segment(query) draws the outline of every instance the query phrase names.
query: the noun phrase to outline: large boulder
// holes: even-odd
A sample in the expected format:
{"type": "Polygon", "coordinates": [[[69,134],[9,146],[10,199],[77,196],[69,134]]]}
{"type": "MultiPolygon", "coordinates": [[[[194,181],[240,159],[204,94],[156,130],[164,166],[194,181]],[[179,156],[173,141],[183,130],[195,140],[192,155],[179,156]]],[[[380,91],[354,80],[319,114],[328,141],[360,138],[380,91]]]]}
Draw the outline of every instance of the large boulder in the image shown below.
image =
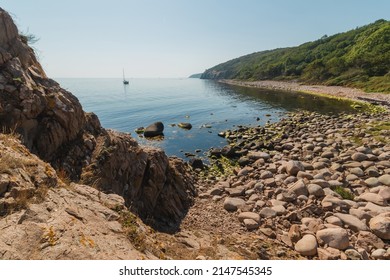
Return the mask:
{"type": "Polygon", "coordinates": [[[319,244],[325,244],[333,248],[342,250],[346,249],[349,245],[349,242],[348,233],[345,229],[337,227],[333,228],[328,228],[317,231],[316,236],[319,244]]]}
{"type": "Polygon", "coordinates": [[[369,224],[370,228],[375,235],[382,239],[386,240],[390,240],[390,211],[386,213],[380,214],[377,216],[371,219],[369,224]]]}
{"type": "Polygon", "coordinates": [[[308,235],[304,235],[295,245],[294,249],[299,253],[304,256],[315,256],[317,253],[317,246],[318,248],[316,237],[310,234],[306,234],[308,235]]]}
{"type": "Polygon", "coordinates": [[[146,127],[144,131],[144,136],[147,137],[153,137],[163,135],[164,126],[162,122],[156,122],[146,127]]]}

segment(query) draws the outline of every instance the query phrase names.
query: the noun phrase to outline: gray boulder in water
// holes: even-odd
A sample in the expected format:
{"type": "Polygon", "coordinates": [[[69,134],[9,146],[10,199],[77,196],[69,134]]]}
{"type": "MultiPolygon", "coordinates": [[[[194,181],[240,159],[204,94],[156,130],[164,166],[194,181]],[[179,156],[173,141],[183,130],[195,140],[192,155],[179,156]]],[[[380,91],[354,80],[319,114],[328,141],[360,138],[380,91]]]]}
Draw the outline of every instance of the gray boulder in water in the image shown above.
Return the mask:
{"type": "Polygon", "coordinates": [[[156,122],[146,127],[144,132],[144,136],[147,137],[153,137],[161,135],[163,135],[164,126],[162,122],[156,122]]]}

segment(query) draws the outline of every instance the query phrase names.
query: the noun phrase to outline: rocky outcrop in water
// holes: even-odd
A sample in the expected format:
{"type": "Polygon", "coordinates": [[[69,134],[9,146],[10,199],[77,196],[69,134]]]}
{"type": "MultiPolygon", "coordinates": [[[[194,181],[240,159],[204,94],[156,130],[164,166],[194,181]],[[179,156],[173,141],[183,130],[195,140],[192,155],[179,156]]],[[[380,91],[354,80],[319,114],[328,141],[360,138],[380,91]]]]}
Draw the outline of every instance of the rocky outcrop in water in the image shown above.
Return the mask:
{"type": "Polygon", "coordinates": [[[32,49],[27,45],[26,38],[20,35],[9,14],[0,8],[0,126],[6,133],[15,132],[20,134],[23,142],[29,150],[50,163],[67,179],[77,182],[81,180],[105,191],[122,195],[130,207],[142,217],[165,229],[178,224],[190,205],[194,194],[191,178],[184,163],[179,160],[168,158],[162,151],[150,148],[142,148],[127,134],[118,133],[102,128],[96,114],[84,112],[77,98],[69,92],[61,88],[59,84],[48,78],[36,58],[32,49]]]}

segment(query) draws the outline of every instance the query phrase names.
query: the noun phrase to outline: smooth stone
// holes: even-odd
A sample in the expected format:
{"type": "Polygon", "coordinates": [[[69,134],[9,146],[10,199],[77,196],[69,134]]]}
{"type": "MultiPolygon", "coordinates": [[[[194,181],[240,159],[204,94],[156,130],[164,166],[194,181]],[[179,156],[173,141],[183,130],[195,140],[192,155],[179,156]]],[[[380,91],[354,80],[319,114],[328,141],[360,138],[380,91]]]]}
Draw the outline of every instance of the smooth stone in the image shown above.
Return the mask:
{"type": "Polygon", "coordinates": [[[386,200],[384,200],[382,196],[378,194],[372,193],[363,193],[356,199],[361,200],[374,203],[381,206],[387,206],[387,204],[386,200]]]}
{"type": "Polygon", "coordinates": [[[355,181],[359,179],[357,175],[353,174],[350,174],[346,176],[346,181],[351,182],[355,181]]]}
{"type": "Polygon", "coordinates": [[[313,195],[317,197],[321,197],[325,196],[325,193],[322,187],[316,184],[309,184],[307,187],[307,188],[309,195],[313,195]]]}
{"type": "Polygon", "coordinates": [[[297,174],[297,178],[305,178],[309,180],[312,180],[313,179],[313,175],[307,172],[301,171],[300,170],[297,174]]]}
{"type": "Polygon", "coordinates": [[[245,187],[243,186],[239,186],[235,188],[226,188],[225,190],[229,195],[231,197],[235,197],[243,195],[245,191],[245,187]]]}
{"type": "Polygon", "coordinates": [[[236,211],[240,208],[241,208],[246,205],[245,201],[243,199],[239,198],[237,198],[227,197],[224,202],[224,209],[228,211],[236,211]]]}
{"type": "Polygon", "coordinates": [[[259,228],[259,223],[252,219],[244,219],[243,222],[247,229],[249,230],[253,230],[259,228]]]}
{"type": "Polygon", "coordinates": [[[385,251],[387,250],[381,249],[377,249],[375,250],[371,253],[371,257],[374,259],[384,259],[385,256],[387,252],[385,251]]]}
{"type": "Polygon", "coordinates": [[[375,216],[383,213],[390,212],[390,207],[385,207],[376,205],[376,204],[369,202],[364,206],[363,210],[371,212],[369,213],[375,216]]]}
{"type": "Polygon", "coordinates": [[[307,230],[312,231],[310,232],[316,233],[323,223],[321,219],[314,218],[310,217],[305,217],[301,219],[302,226],[301,227],[302,231],[307,230]]]}
{"type": "Polygon", "coordinates": [[[333,163],[330,168],[336,171],[341,172],[343,171],[343,167],[342,165],[337,163],[333,163]]]}
{"type": "Polygon", "coordinates": [[[338,207],[346,209],[350,209],[350,205],[345,201],[337,197],[335,197],[331,195],[326,195],[324,199],[321,202],[322,207],[328,210],[332,210],[338,207]]]}
{"type": "Polygon", "coordinates": [[[273,207],[274,206],[281,205],[285,207],[286,207],[288,203],[287,202],[274,199],[271,199],[270,201],[273,207]]]}
{"type": "Polygon", "coordinates": [[[342,221],[337,217],[333,216],[330,216],[326,218],[325,221],[330,224],[337,226],[342,227],[343,225],[342,221]]]}
{"type": "Polygon", "coordinates": [[[345,251],[345,255],[346,254],[348,259],[351,260],[362,260],[363,258],[361,254],[357,251],[354,249],[348,249],[345,251]]]}
{"type": "Polygon", "coordinates": [[[273,177],[273,173],[267,170],[265,171],[263,171],[260,175],[260,179],[266,179],[271,178],[273,177]]]}
{"type": "Polygon", "coordinates": [[[294,183],[298,180],[295,176],[290,176],[286,178],[283,182],[285,185],[290,185],[288,184],[294,183]]]}
{"type": "Polygon", "coordinates": [[[268,187],[272,187],[271,188],[276,186],[276,182],[274,178],[269,178],[264,180],[264,185],[268,187]]]}
{"type": "Polygon", "coordinates": [[[266,160],[270,159],[271,155],[265,152],[254,152],[252,151],[247,154],[247,155],[250,159],[255,160],[262,159],[266,160]]]}
{"type": "Polygon", "coordinates": [[[189,130],[193,127],[192,126],[190,123],[178,123],[178,127],[189,130]]]}
{"type": "Polygon", "coordinates": [[[390,174],[387,174],[380,176],[378,179],[379,182],[384,185],[389,186],[390,186],[390,174]]]}
{"type": "Polygon", "coordinates": [[[352,230],[356,232],[364,230],[363,231],[369,230],[365,223],[360,220],[356,217],[352,215],[348,214],[339,213],[335,213],[334,216],[338,217],[340,220],[352,230]]]}
{"type": "Polygon", "coordinates": [[[317,254],[317,246],[318,248],[316,237],[310,234],[306,234],[308,235],[303,236],[295,245],[294,249],[299,253],[304,256],[313,256],[317,254]]]}
{"type": "Polygon", "coordinates": [[[288,161],[285,165],[286,170],[289,175],[291,175],[295,176],[300,171],[304,171],[304,167],[301,162],[297,161],[288,161]]]}
{"type": "Polygon", "coordinates": [[[329,151],[324,151],[321,155],[322,158],[327,158],[329,159],[334,157],[334,156],[333,152],[329,151]]]}
{"type": "Polygon", "coordinates": [[[273,218],[277,216],[277,215],[276,211],[268,207],[265,207],[261,209],[259,213],[261,217],[266,218],[273,218]]]}
{"type": "Polygon", "coordinates": [[[378,160],[381,161],[385,161],[390,160],[390,152],[384,152],[386,153],[382,153],[378,156],[378,160]]]}
{"type": "Polygon", "coordinates": [[[253,194],[249,197],[248,201],[257,201],[261,198],[260,197],[259,195],[254,193],[255,194],[253,194]]]}
{"type": "Polygon", "coordinates": [[[289,185],[288,189],[290,192],[294,192],[297,196],[303,195],[307,196],[308,195],[308,191],[306,186],[303,180],[298,180],[298,181],[294,183],[290,186],[289,185]]]}
{"type": "Polygon", "coordinates": [[[363,211],[365,210],[359,208],[357,209],[351,208],[348,213],[356,217],[360,220],[366,220],[367,224],[370,221],[373,216],[367,211],[363,211]]]}
{"type": "Polygon", "coordinates": [[[370,187],[375,187],[379,185],[380,185],[380,183],[378,179],[374,177],[373,177],[366,179],[364,182],[370,187]]]}
{"type": "Polygon", "coordinates": [[[363,146],[359,146],[361,147],[357,147],[356,150],[358,152],[360,152],[366,154],[372,153],[372,150],[370,148],[363,146]]]}
{"type": "Polygon", "coordinates": [[[348,168],[361,167],[362,167],[362,164],[359,162],[347,162],[349,163],[344,163],[344,167],[348,168]]]}
{"type": "Polygon", "coordinates": [[[370,250],[370,247],[373,247],[377,249],[383,249],[385,245],[385,243],[378,237],[374,234],[368,231],[360,231],[358,237],[357,236],[356,246],[361,247],[368,251],[370,250]]]}
{"type": "Polygon", "coordinates": [[[216,195],[221,195],[223,194],[223,190],[219,187],[216,187],[212,188],[212,189],[208,191],[208,194],[213,196],[216,195]]]}
{"type": "Polygon", "coordinates": [[[319,170],[325,168],[326,168],[326,164],[323,162],[315,162],[314,164],[313,162],[313,167],[315,170],[319,170]]]}
{"type": "Polygon", "coordinates": [[[189,162],[190,166],[194,169],[198,169],[197,168],[202,170],[204,169],[204,165],[202,159],[198,158],[193,158],[189,160],[189,162]]]}
{"type": "Polygon", "coordinates": [[[364,176],[364,172],[361,168],[357,167],[355,168],[353,168],[349,170],[351,174],[353,174],[359,177],[360,177],[364,176]]]}
{"type": "Polygon", "coordinates": [[[283,192],[279,194],[278,194],[276,198],[278,200],[288,202],[294,202],[297,198],[296,194],[293,192],[283,192]]]}
{"type": "Polygon", "coordinates": [[[260,221],[260,215],[256,213],[252,212],[243,212],[238,215],[238,219],[241,223],[242,222],[246,219],[251,219],[258,223],[259,225],[260,221]]]}
{"type": "Polygon", "coordinates": [[[164,126],[162,122],[156,122],[146,127],[144,131],[144,136],[147,137],[153,137],[161,135],[163,135],[164,126]]]}
{"type": "Polygon", "coordinates": [[[323,179],[313,179],[315,180],[311,180],[310,183],[319,185],[320,186],[323,188],[330,188],[330,183],[327,181],[323,179]]]}
{"type": "Polygon", "coordinates": [[[276,205],[271,208],[271,209],[275,211],[278,216],[285,214],[287,210],[286,209],[283,205],[276,205]]]}
{"type": "Polygon", "coordinates": [[[321,260],[336,260],[340,259],[340,251],[337,249],[330,247],[329,247],[325,249],[321,248],[317,248],[318,254],[318,258],[321,260]]]}
{"type": "Polygon", "coordinates": [[[364,161],[368,159],[368,156],[367,155],[360,152],[357,152],[355,153],[351,156],[352,160],[360,162],[364,161]]]}
{"type": "Polygon", "coordinates": [[[377,216],[371,219],[369,223],[370,228],[373,233],[380,238],[386,240],[390,240],[390,211],[386,213],[380,214],[377,216]]]}
{"type": "Polygon", "coordinates": [[[328,228],[317,231],[316,236],[319,244],[325,244],[331,247],[342,250],[346,249],[349,245],[349,242],[348,233],[345,229],[336,227],[338,228],[328,228]]]}
{"type": "Polygon", "coordinates": [[[390,200],[390,187],[383,187],[385,188],[381,188],[378,193],[378,195],[380,195],[383,199],[387,201],[390,200]]]}

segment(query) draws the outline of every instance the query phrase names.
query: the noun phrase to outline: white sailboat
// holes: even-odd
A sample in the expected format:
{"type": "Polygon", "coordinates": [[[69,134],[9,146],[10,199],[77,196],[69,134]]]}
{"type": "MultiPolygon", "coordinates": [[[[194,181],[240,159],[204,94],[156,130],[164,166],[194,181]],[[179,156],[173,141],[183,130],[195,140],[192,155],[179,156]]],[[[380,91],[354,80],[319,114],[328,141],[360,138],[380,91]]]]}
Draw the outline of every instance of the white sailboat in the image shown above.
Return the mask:
{"type": "Polygon", "coordinates": [[[129,81],[125,79],[125,75],[124,70],[123,68],[123,84],[125,85],[129,84],[129,81]]]}

